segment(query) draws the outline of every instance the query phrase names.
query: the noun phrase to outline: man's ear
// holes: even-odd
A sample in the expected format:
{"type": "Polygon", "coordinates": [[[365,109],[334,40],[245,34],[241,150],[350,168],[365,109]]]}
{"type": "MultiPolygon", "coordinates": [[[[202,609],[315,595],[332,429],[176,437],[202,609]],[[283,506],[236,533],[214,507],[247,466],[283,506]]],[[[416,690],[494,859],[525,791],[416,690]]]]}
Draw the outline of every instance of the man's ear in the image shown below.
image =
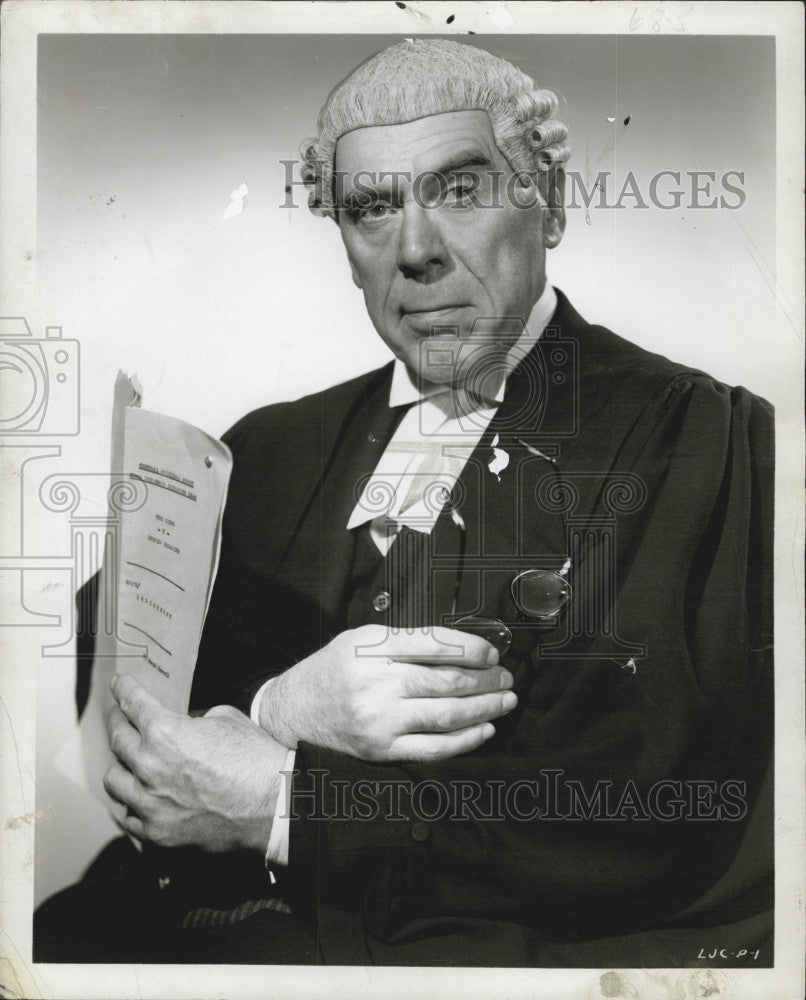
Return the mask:
{"type": "Polygon", "coordinates": [[[546,203],[544,210],[542,227],[543,231],[543,245],[548,249],[552,249],[560,243],[565,230],[566,218],[564,202],[565,188],[565,173],[562,165],[556,165],[540,175],[538,181],[539,190],[546,203]]]}

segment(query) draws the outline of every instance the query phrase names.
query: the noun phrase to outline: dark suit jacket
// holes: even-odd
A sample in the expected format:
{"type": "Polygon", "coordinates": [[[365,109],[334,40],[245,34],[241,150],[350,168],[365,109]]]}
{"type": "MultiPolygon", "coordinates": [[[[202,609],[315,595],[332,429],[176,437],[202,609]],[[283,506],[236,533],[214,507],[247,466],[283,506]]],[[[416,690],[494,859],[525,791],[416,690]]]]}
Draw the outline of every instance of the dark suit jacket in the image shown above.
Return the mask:
{"type": "MultiPolygon", "coordinates": [[[[334,963],[513,965],[697,965],[699,947],[753,948],[770,931],[771,805],[760,793],[772,744],[772,416],[769,404],[585,323],[560,292],[558,309],[540,344],[509,378],[505,399],[453,492],[469,533],[458,611],[498,616],[512,625],[516,640],[504,662],[513,672],[520,705],[497,725],[497,735],[477,753],[429,765],[376,765],[304,743],[298,747],[289,867],[280,881],[284,896],[318,941],[322,961],[334,963]],[[428,819],[408,801],[392,819],[382,783],[465,782],[539,782],[542,818],[487,820],[472,809],[428,819]],[[557,567],[572,556],[573,603],[549,623],[520,620],[508,584],[523,567],[557,567]],[[330,820],[338,788],[362,789],[366,820],[330,820]],[[593,798],[609,782],[617,815],[586,814],[567,784],[593,798]],[[511,458],[499,481],[488,469],[494,434],[511,458]],[[682,818],[659,818],[674,791],[682,793],[682,818]],[[547,799],[548,771],[558,774],[557,801],[547,799]]],[[[372,471],[399,418],[387,406],[391,366],[321,393],[250,413],[225,436],[235,460],[224,526],[222,559],[195,676],[193,705],[233,702],[246,712],[258,686],[349,627],[377,621],[412,626],[445,621],[456,578],[457,528],[445,513],[419,554],[418,583],[373,572],[358,579],[360,532],[345,531],[361,479],[372,471]],[[390,612],[376,612],[370,598],[382,578],[393,599],[390,612]],[[425,601],[410,593],[423,585],[429,590],[425,601]]],[[[753,964],[771,963],[771,945],[753,964]]]]}

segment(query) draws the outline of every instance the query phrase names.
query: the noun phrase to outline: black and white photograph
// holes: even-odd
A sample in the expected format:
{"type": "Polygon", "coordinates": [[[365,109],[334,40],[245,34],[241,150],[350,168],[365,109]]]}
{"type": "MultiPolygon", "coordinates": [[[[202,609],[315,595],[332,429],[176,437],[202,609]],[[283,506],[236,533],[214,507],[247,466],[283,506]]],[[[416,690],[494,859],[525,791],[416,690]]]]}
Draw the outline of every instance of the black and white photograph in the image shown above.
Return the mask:
{"type": "Polygon", "coordinates": [[[804,568],[803,7],[797,3],[167,2],[8,0],[2,12],[0,175],[0,449],[3,491],[0,618],[3,657],[1,997],[470,997],[692,1000],[703,996],[793,998],[804,992],[804,568]]]}

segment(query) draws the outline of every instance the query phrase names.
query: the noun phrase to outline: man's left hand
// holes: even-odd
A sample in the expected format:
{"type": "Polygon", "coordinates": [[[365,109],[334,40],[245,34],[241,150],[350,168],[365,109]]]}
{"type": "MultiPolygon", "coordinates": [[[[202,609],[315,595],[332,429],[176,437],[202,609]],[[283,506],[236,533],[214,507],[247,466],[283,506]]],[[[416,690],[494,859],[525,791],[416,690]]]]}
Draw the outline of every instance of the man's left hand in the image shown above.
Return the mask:
{"type": "Polygon", "coordinates": [[[252,848],[266,853],[280,784],[280,773],[288,751],[238,710],[228,706],[213,707],[204,717],[194,718],[172,712],[129,675],[117,675],[111,686],[117,705],[112,708],[108,723],[110,746],[117,759],[105,775],[104,785],[110,797],[130,807],[123,827],[133,835],[165,847],[196,846],[213,853],[252,848]]]}

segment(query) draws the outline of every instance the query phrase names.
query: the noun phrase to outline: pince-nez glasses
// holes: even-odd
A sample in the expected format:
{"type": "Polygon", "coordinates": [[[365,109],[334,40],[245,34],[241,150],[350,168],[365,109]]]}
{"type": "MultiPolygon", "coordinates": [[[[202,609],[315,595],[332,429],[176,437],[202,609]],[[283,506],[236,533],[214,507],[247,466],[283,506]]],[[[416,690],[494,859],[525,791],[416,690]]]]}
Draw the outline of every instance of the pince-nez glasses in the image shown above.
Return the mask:
{"type": "MultiPolygon", "coordinates": [[[[559,571],[544,569],[527,569],[517,574],[510,583],[510,591],[513,602],[522,620],[546,621],[557,616],[571,600],[572,589],[567,577],[571,563],[569,558],[559,571]]],[[[482,636],[495,647],[502,657],[509,649],[513,640],[512,632],[502,621],[493,617],[470,615],[455,618],[462,577],[467,534],[465,522],[454,508],[451,515],[460,532],[460,541],[451,613],[451,628],[482,636]]]]}

